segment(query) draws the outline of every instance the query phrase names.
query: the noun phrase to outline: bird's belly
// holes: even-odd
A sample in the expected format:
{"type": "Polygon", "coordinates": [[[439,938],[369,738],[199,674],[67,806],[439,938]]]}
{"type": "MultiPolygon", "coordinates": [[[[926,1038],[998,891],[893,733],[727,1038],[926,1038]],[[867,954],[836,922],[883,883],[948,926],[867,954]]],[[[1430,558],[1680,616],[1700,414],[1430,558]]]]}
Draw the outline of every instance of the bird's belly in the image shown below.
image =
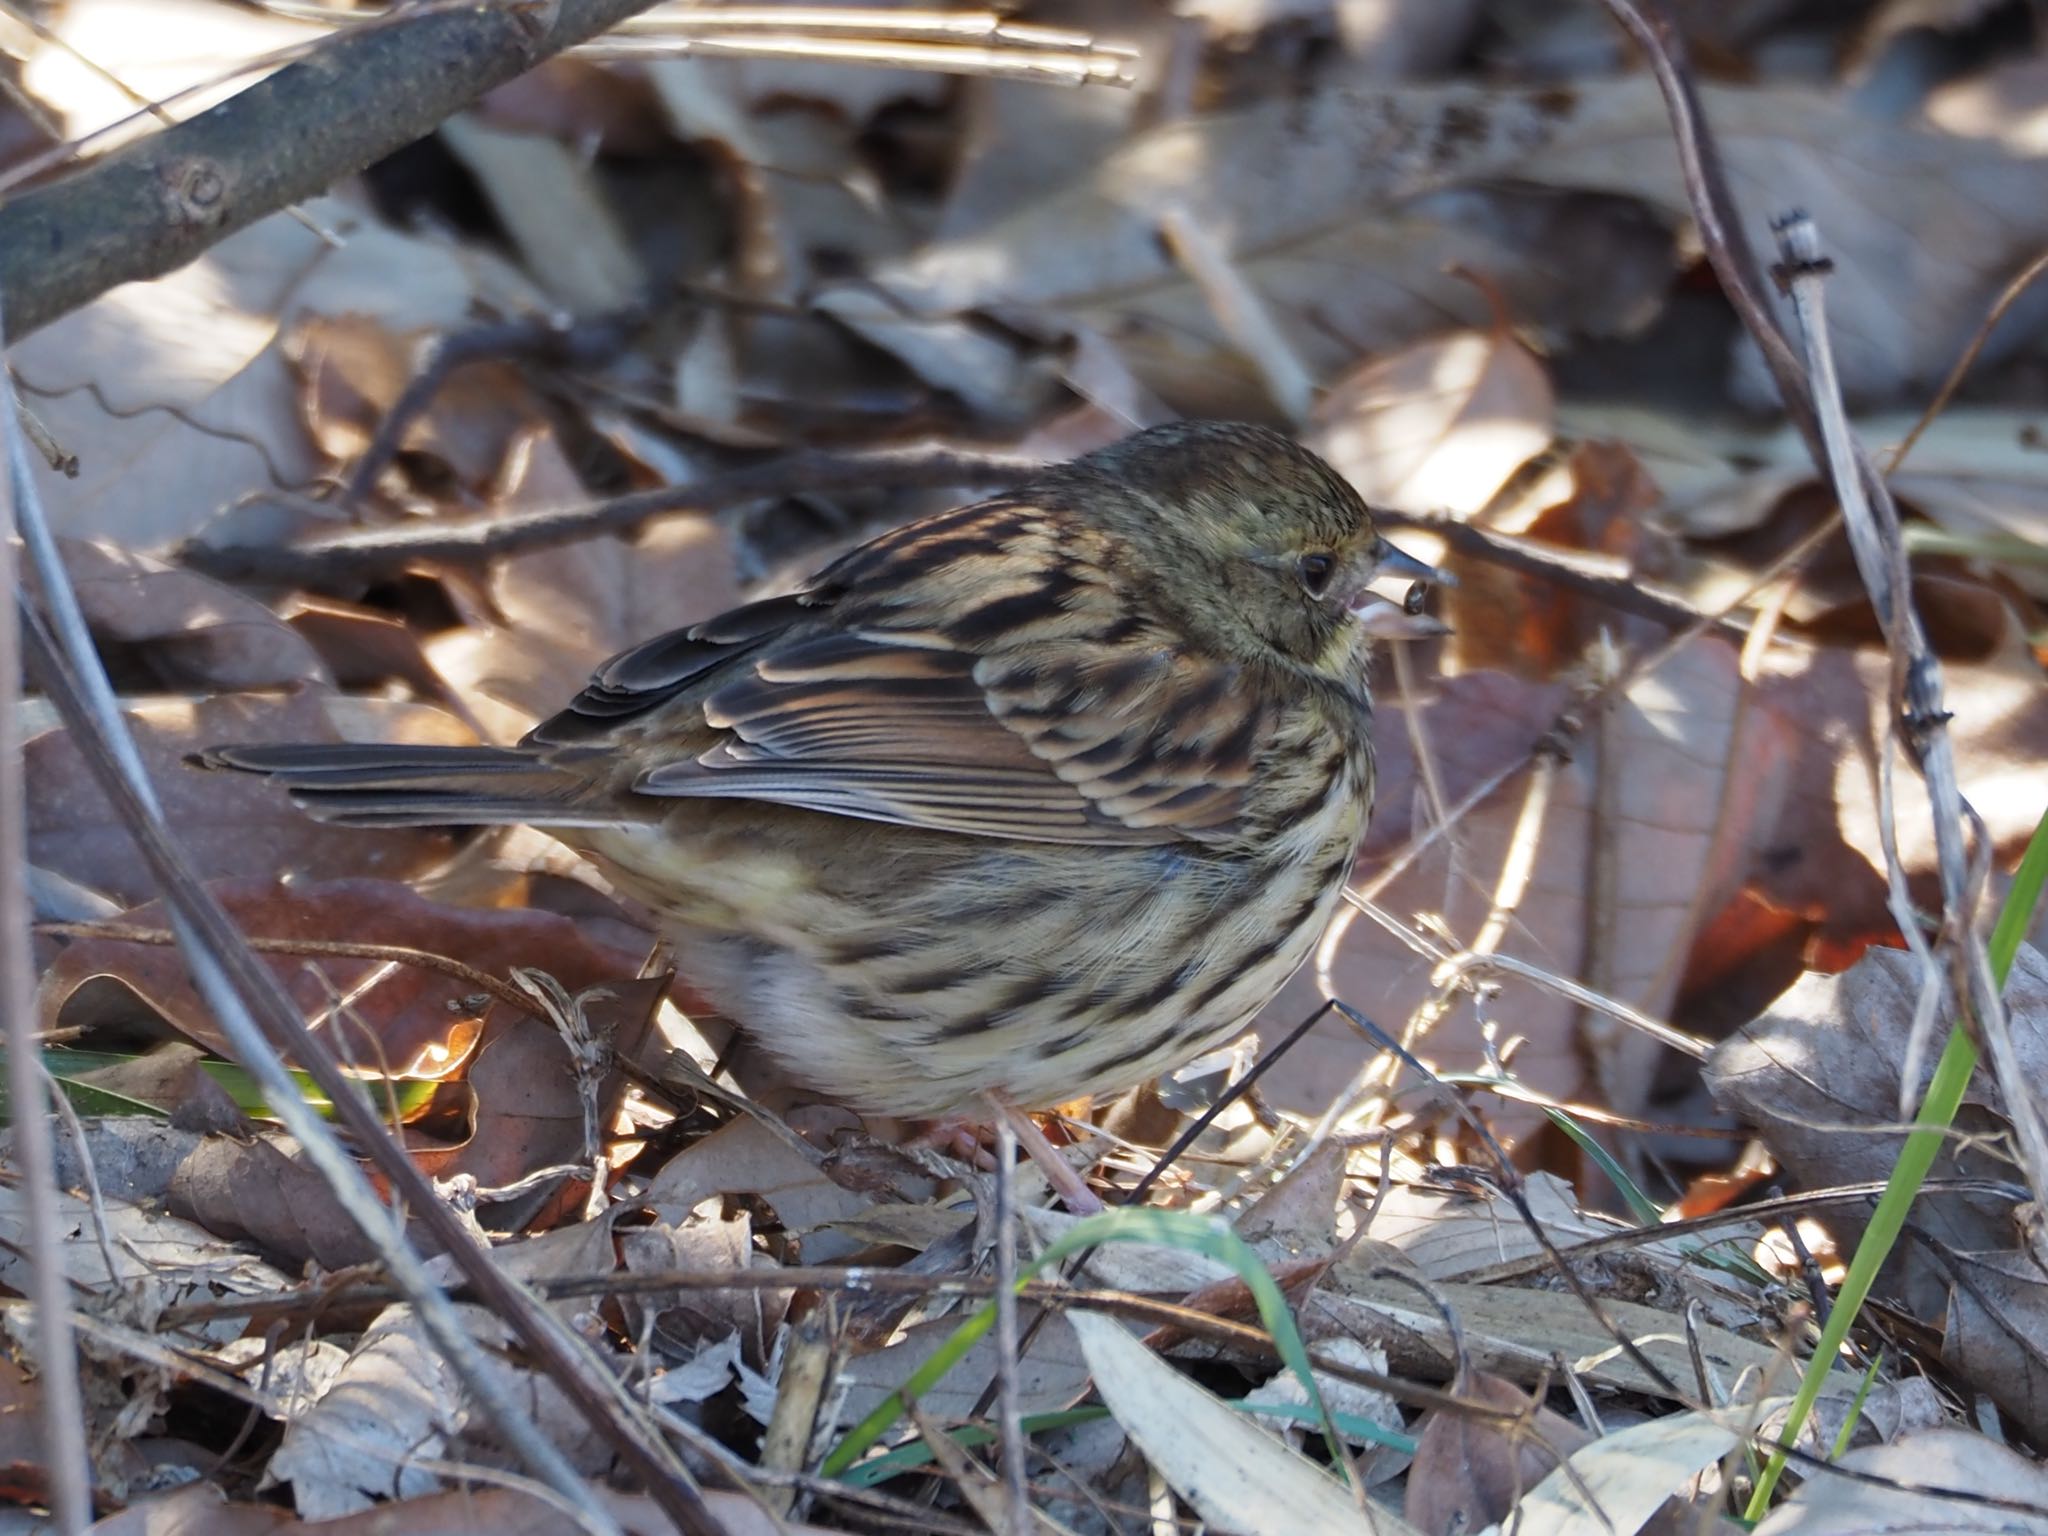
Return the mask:
{"type": "Polygon", "coordinates": [[[755,856],[694,861],[691,878],[679,880],[674,845],[593,847],[632,887],[661,892],[685,977],[800,1081],[862,1110],[906,1117],[976,1111],[980,1094],[995,1089],[1026,1109],[1124,1090],[1234,1037],[1302,962],[1327,922],[1350,864],[1355,836],[1343,825],[1300,857],[1274,862],[1146,848],[949,844],[950,859],[908,859],[821,890],[815,873],[755,856]]]}

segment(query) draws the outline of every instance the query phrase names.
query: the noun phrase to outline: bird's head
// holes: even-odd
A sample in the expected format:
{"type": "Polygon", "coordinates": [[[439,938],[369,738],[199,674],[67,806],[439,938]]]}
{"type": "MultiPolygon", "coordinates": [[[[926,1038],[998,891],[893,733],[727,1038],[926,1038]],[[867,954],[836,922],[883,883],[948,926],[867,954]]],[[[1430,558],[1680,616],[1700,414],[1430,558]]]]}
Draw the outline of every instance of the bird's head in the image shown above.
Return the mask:
{"type": "Polygon", "coordinates": [[[1076,461],[1063,471],[1103,526],[1127,541],[1139,570],[1128,574],[1193,637],[1239,660],[1276,660],[1354,685],[1377,611],[1389,608],[1367,590],[1381,576],[1441,581],[1441,573],[1395,548],[1377,532],[1371,510],[1350,484],[1323,460],[1278,431],[1239,423],[1191,422],[1152,428],[1076,461]]]}

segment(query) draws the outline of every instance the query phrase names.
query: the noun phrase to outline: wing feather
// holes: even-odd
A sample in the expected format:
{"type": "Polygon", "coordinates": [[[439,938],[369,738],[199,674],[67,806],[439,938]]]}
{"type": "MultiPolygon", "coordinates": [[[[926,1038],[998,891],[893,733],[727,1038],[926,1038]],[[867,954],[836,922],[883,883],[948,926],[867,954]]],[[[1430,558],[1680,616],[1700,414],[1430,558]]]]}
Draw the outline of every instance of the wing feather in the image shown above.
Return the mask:
{"type": "Polygon", "coordinates": [[[541,747],[620,739],[621,721],[649,717],[627,746],[638,769],[632,788],[645,796],[767,801],[830,814],[993,838],[1093,844],[1226,840],[1240,828],[1260,741],[1269,739],[1272,716],[1245,670],[1225,660],[1184,654],[1140,623],[1086,531],[1034,507],[1001,502],[938,519],[921,537],[902,529],[828,569],[806,593],[741,607],[713,622],[652,640],[606,663],[582,696],[528,738],[541,747]]]}

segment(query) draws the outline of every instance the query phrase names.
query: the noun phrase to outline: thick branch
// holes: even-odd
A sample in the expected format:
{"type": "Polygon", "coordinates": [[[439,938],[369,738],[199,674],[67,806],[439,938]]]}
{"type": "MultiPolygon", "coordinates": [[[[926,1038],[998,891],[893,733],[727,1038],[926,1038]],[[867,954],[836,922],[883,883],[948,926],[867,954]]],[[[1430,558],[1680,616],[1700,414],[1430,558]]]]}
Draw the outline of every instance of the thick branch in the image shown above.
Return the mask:
{"type": "Polygon", "coordinates": [[[547,7],[515,3],[429,8],[413,18],[352,29],[221,104],[53,183],[0,203],[0,280],[13,336],[23,336],[124,282],[161,276],[192,261],[228,234],[322,190],[422,136],[492,88],[648,7],[653,0],[560,0],[549,23],[547,7]]]}

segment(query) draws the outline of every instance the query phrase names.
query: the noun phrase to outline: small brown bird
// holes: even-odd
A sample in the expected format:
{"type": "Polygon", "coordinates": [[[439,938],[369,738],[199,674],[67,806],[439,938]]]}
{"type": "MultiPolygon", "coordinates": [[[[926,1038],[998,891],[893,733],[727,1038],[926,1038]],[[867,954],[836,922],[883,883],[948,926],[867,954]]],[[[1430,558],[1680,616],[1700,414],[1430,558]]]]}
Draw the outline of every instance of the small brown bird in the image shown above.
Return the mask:
{"type": "Polygon", "coordinates": [[[527,823],[555,832],[669,922],[683,975],[798,1079],[864,1111],[920,1117],[979,1112],[982,1095],[1025,1110],[1135,1085],[1237,1035],[1308,954],[1333,911],[1366,827],[1374,780],[1362,607],[1375,574],[1434,575],[1376,535],[1367,505],[1329,466],[1284,436],[1256,426],[1201,423],[1159,427],[1060,467],[1009,494],[907,524],[851,551],[795,594],[755,602],[632,648],[601,666],[588,688],[513,749],[335,745],[218,747],[203,761],[277,777],[312,815],[362,826],[527,823]]]}

